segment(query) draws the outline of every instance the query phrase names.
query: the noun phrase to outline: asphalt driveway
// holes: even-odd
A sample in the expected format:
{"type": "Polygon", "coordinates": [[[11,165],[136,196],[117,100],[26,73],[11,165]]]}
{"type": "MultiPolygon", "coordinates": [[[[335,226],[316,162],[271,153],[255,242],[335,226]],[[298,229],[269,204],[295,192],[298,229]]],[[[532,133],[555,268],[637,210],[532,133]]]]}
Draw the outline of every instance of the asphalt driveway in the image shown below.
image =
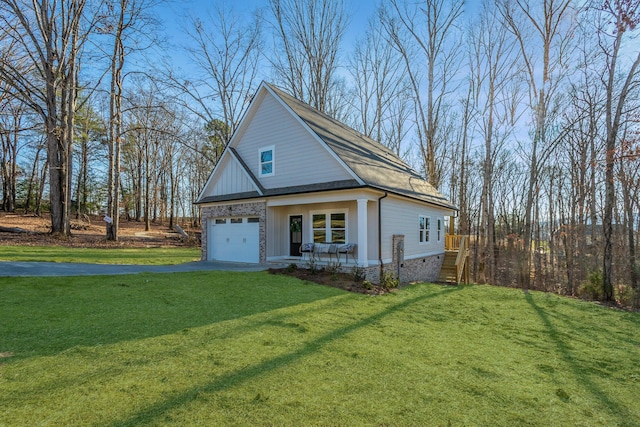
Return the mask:
{"type": "Polygon", "coordinates": [[[277,264],[254,264],[208,261],[202,261],[173,265],[158,266],[142,265],[125,265],[45,262],[14,262],[0,261],[0,277],[21,276],[70,276],[103,275],[132,274],[147,272],[162,273],[221,270],[228,271],[261,271],[270,268],[283,267],[277,264]]]}

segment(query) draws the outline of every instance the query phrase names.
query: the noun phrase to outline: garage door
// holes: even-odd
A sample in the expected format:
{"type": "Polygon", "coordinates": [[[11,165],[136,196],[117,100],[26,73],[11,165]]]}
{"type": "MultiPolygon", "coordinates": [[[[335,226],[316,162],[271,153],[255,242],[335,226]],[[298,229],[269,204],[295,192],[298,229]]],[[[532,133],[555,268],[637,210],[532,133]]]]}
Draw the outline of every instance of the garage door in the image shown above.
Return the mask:
{"type": "Polygon", "coordinates": [[[259,218],[255,217],[244,217],[242,218],[218,218],[213,220],[210,225],[208,237],[208,256],[209,260],[257,263],[259,262],[259,218]]]}

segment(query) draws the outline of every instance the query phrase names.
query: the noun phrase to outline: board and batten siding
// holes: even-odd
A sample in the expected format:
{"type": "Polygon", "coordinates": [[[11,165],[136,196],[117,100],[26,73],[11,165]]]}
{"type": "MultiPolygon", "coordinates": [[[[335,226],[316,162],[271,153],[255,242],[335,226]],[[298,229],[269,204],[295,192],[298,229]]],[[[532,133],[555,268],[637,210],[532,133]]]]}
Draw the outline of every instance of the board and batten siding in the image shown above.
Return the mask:
{"type": "Polygon", "coordinates": [[[207,189],[204,194],[206,196],[215,196],[239,193],[253,191],[255,190],[255,186],[248,177],[246,173],[236,160],[228,156],[225,160],[224,164],[221,165],[220,171],[217,175],[216,179],[210,184],[210,188],[207,189]]]}
{"type": "Polygon", "coordinates": [[[449,215],[450,211],[431,206],[391,196],[382,200],[382,256],[386,263],[392,258],[392,235],[397,234],[404,235],[404,258],[408,259],[425,255],[432,255],[438,253],[444,253],[444,216],[449,215]],[[419,243],[419,215],[430,216],[430,239],[428,243],[419,243]],[[440,218],[442,227],[440,242],[437,238],[437,222],[440,218]]]}
{"type": "Polygon", "coordinates": [[[329,181],[345,180],[354,178],[345,169],[303,126],[294,116],[292,116],[271,94],[266,93],[260,103],[249,123],[234,145],[238,153],[256,177],[265,188],[274,188],[321,183],[329,181]],[[259,177],[259,149],[274,146],[274,176],[259,177]]]}

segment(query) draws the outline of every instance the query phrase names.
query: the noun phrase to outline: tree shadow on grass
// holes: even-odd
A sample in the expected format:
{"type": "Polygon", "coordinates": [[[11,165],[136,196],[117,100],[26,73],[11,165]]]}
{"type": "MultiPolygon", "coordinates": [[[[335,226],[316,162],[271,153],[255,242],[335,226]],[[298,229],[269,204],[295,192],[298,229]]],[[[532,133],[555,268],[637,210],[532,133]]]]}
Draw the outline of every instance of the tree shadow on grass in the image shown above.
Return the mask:
{"type": "Polygon", "coordinates": [[[196,272],[160,274],[146,273],[136,275],[75,277],[16,278],[14,282],[2,287],[3,298],[0,302],[0,351],[15,354],[7,361],[12,362],[29,357],[54,355],[78,346],[96,346],[171,334],[184,329],[202,326],[348,294],[337,289],[302,283],[294,279],[263,273],[196,272]]]}
{"type": "MultiPolygon", "coordinates": [[[[301,302],[298,308],[284,312],[278,311],[264,315],[256,312],[256,317],[249,316],[246,321],[232,323],[214,336],[208,336],[213,340],[223,340],[241,336],[266,326],[275,326],[300,329],[305,328],[296,322],[302,312],[306,316],[312,316],[317,312],[324,312],[337,309],[346,302],[351,301],[347,292],[340,295],[315,301],[311,303],[301,302]]],[[[86,381],[87,372],[83,369],[74,370],[63,369],[55,371],[57,375],[44,378],[39,378],[38,382],[22,384],[19,390],[13,390],[10,397],[12,402],[21,402],[35,395],[42,396],[74,388],[86,381]]],[[[127,357],[135,353],[124,353],[125,361],[120,360],[114,364],[110,364],[98,370],[91,370],[91,376],[100,377],[107,375],[111,377],[120,377],[126,375],[131,369],[130,363],[136,363],[135,358],[127,357]]],[[[78,346],[68,351],[71,356],[90,357],[101,357],[98,350],[94,347],[86,346],[78,346]]],[[[0,353],[0,367],[2,364],[4,353],[0,353]]],[[[190,328],[185,328],[183,332],[188,332],[190,328]]],[[[12,357],[12,353],[5,356],[12,357]]],[[[0,400],[3,395],[0,391],[0,400]]]]}
{"type": "MultiPolygon", "coordinates": [[[[537,305],[530,292],[525,292],[525,299],[541,320],[547,331],[547,335],[556,347],[558,353],[567,366],[581,385],[586,389],[600,402],[609,409],[611,415],[617,417],[620,425],[629,425],[633,424],[633,416],[626,407],[621,406],[609,396],[585,373],[585,369],[581,366],[568,345],[563,338],[561,332],[556,328],[544,309],[537,305]]],[[[565,403],[570,401],[570,396],[564,389],[558,389],[556,395],[565,403]]]]}
{"type": "Polygon", "coordinates": [[[437,293],[419,296],[391,306],[380,312],[340,328],[329,331],[320,337],[307,343],[300,349],[265,361],[261,363],[243,368],[231,373],[222,376],[207,384],[195,387],[156,403],[126,419],[111,424],[111,426],[134,426],[146,423],[150,423],[172,410],[188,404],[196,399],[203,393],[214,393],[231,388],[272,371],[282,368],[318,351],[328,344],[345,336],[415,304],[463,289],[462,287],[447,287],[437,293]]]}

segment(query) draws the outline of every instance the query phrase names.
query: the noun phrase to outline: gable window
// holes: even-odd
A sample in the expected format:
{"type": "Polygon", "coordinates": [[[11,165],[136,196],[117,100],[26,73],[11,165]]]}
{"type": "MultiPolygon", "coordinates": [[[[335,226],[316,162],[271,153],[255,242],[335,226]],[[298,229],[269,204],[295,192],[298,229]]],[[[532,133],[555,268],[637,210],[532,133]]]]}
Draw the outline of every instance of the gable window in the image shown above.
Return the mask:
{"type": "Polygon", "coordinates": [[[312,222],[313,242],[319,242],[346,243],[346,220],[347,216],[346,212],[321,212],[312,214],[312,222]]]}
{"type": "Polygon", "coordinates": [[[430,218],[426,216],[419,216],[419,242],[421,243],[425,243],[429,242],[430,224],[430,218]]]}
{"type": "Polygon", "coordinates": [[[259,175],[261,177],[274,175],[275,171],[275,167],[274,160],[275,150],[273,146],[269,146],[271,147],[266,147],[259,150],[259,175]]]}

